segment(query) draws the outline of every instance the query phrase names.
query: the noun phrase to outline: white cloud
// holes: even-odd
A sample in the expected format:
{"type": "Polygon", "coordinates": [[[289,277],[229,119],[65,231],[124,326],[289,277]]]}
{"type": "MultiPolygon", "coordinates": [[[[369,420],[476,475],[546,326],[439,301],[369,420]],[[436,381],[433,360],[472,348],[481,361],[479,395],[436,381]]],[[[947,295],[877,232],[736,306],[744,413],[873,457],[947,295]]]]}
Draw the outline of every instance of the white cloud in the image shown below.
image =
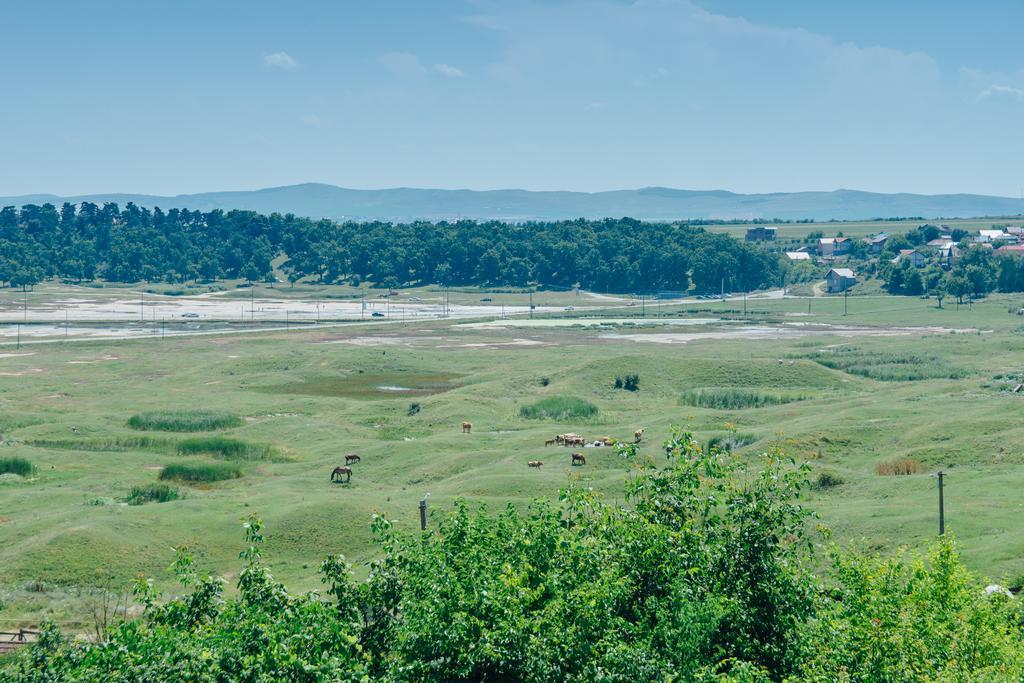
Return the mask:
{"type": "Polygon", "coordinates": [[[400,52],[390,52],[380,56],[378,60],[383,66],[396,75],[407,76],[424,74],[427,70],[416,55],[410,53],[400,52]]]}
{"type": "Polygon", "coordinates": [[[265,55],[263,59],[264,65],[270,67],[286,69],[292,69],[298,66],[297,61],[292,58],[287,52],[280,51],[271,54],[265,55]]]}
{"type": "Polygon", "coordinates": [[[465,74],[461,69],[442,63],[434,63],[433,68],[436,72],[448,77],[455,77],[460,78],[465,76],[465,74]]]}
{"type": "Polygon", "coordinates": [[[978,96],[979,100],[991,98],[1008,99],[1019,101],[1024,101],[1024,89],[1003,85],[994,84],[980,92],[978,96]]]}

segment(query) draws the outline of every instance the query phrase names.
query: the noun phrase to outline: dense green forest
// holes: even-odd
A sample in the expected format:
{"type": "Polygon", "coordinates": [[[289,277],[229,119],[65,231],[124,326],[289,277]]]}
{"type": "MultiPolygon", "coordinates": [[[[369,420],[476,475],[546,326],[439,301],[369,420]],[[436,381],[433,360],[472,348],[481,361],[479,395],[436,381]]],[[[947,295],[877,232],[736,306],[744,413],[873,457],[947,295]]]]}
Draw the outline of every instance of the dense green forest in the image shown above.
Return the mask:
{"type": "Polygon", "coordinates": [[[681,681],[750,683],[772,681],[1007,681],[1024,676],[1024,640],[1020,602],[998,587],[987,589],[963,567],[951,540],[938,540],[926,558],[885,558],[835,550],[827,572],[816,574],[825,535],[800,499],[809,470],[770,452],[758,458],[699,448],[689,433],[677,430],[664,443],[665,458],[641,458],[634,444],[617,448],[637,469],[626,485],[625,505],[608,503],[584,486],[570,485],[557,501],[493,512],[457,502],[453,510],[434,516],[428,532],[399,533],[383,515],[372,520],[380,552],[364,581],[356,581],[343,557],[328,557],[321,566],[324,593],[290,594],[271,574],[261,558],[262,524],[255,515],[247,519],[237,597],[226,597],[224,579],[202,574],[186,548],[179,548],[173,567],[184,586],[184,596],[162,599],[144,579],[137,582],[136,597],[146,608],[143,617],[99,629],[95,643],[77,641],[47,626],[39,643],[8,660],[5,681],[487,681],[588,682],[681,681]]]}
{"type": "Polygon", "coordinates": [[[328,282],[371,282],[386,287],[420,284],[579,287],[598,291],[629,292],[679,291],[694,286],[698,291],[751,290],[780,282],[781,259],[726,235],[712,234],[695,225],[646,223],[630,219],[523,223],[461,221],[453,223],[340,223],[276,214],[267,216],[247,211],[150,210],[130,204],[82,205],[30,205],[0,209],[0,283],[23,288],[53,277],[71,281],[105,280],[115,282],[239,279],[258,281],[271,278],[271,262],[282,253],[287,258],[282,267],[292,281],[309,277],[328,282]]]}

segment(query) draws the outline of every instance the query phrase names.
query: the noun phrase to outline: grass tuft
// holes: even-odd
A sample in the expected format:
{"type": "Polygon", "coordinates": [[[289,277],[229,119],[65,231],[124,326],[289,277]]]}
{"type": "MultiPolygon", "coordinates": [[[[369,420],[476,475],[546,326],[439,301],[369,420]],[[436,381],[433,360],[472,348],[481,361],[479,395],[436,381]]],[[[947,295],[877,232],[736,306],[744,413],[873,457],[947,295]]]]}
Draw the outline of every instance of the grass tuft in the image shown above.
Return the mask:
{"type": "Polygon", "coordinates": [[[886,352],[874,350],[864,350],[851,346],[846,346],[820,351],[809,355],[808,358],[827,368],[838,370],[854,375],[882,381],[916,381],[932,379],[958,379],[968,376],[968,372],[962,368],[954,366],[938,355],[901,352],[886,352]]]}
{"type": "Polygon", "coordinates": [[[698,407],[723,410],[732,410],[750,408],[758,408],[798,401],[808,397],[803,395],[772,394],[749,389],[727,388],[706,388],[687,390],[682,393],[679,400],[680,404],[698,407]]]}
{"type": "Polygon", "coordinates": [[[177,432],[189,432],[210,431],[241,426],[244,422],[239,416],[225,411],[211,410],[199,410],[195,411],[153,411],[145,412],[134,415],[128,420],[128,424],[131,428],[139,430],[177,432]]]}
{"type": "Polygon", "coordinates": [[[237,439],[220,436],[211,436],[207,437],[196,437],[183,440],[178,445],[177,451],[179,455],[191,455],[202,454],[211,455],[220,459],[229,460],[246,461],[267,460],[276,457],[276,451],[272,446],[265,444],[253,444],[237,439]]]}
{"type": "Polygon", "coordinates": [[[583,419],[595,417],[599,412],[597,406],[585,400],[575,397],[552,396],[541,400],[529,405],[522,406],[520,410],[520,416],[529,419],[545,419],[558,420],[583,419]]]}
{"type": "Polygon", "coordinates": [[[159,479],[166,481],[170,480],[188,483],[209,483],[242,477],[241,468],[236,464],[222,463],[192,464],[177,463],[166,466],[159,475],[159,479]]]}
{"type": "Polygon", "coordinates": [[[29,461],[20,457],[9,457],[7,458],[0,458],[0,474],[13,474],[28,478],[36,472],[36,467],[29,461]]]}
{"type": "Polygon", "coordinates": [[[180,496],[179,490],[166,484],[156,483],[143,486],[133,486],[125,500],[130,505],[141,505],[150,502],[155,502],[159,503],[172,501],[178,499],[180,496]]]}
{"type": "Polygon", "coordinates": [[[892,460],[885,461],[878,464],[875,469],[876,473],[883,476],[897,476],[919,474],[922,470],[922,466],[918,461],[911,458],[900,458],[892,460]]]}

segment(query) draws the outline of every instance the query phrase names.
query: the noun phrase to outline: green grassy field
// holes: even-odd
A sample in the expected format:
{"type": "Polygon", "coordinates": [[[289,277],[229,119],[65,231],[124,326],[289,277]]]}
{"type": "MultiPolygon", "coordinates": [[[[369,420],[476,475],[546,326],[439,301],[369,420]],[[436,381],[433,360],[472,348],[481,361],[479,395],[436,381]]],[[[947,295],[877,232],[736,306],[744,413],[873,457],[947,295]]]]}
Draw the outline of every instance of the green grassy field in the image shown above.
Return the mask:
{"type": "Polygon", "coordinates": [[[61,343],[22,348],[0,347],[0,458],[24,458],[37,468],[31,475],[0,474],[0,628],[52,617],[71,625],[85,618],[90,586],[106,582],[122,585],[141,572],[167,586],[173,545],[189,544],[202,568],[229,576],[238,569],[239,519],[255,510],[268,522],[266,556],[276,575],[296,590],[318,587],[317,567],[326,554],[342,552],[359,566],[373,556],[369,527],[373,512],[385,512],[406,528],[418,524],[417,502],[427,495],[431,508],[448,506],[459,495],[495,506],[553,495],[572,477],[583,477],[614,500],[629,469],[608,449],[587,449],[587,466],[570,467],[570,449],[543,445],[558,432],[625,438],[645,427],[642,452],[658,458],[660,442],[673,422],[690,426],[703,444],[713,440],[750,453],[777,445],[831,479],[808,497],[838,541],[878,549],[923,545],[937,530],[934,471],[947,471],[947,528],[959,536],[970,565],[998,579],[1024,573],[1024,538],[1016,531],[1024,466],[1024,396],[1011,390],[1024,379],[1024,319],[1012,314],[1023,300],[997,297],[970,307],[899,297],[850,297],[824,297],[807,299],[748,299],[746,317],[737,300],[662,307],[608,311],[610,319],[510,320],[494,324],[442,321],[226,336],[61,343]],[[167,480],[179,497],[138,496],[128,505],[131,489],[156,484],[163,467],[236,468],[242,475],[218,481],[167,480]],[[330,472],[349,452],[361,455],[350,484],[331,484],[330,472]],[[878,464],[903,458],[919,462],[921,475],[877,475],[878,464]],[[639,392],[614,388],[615,376],[639,374],[639,392]],[[682,315],[719,320],[709,324],[665,325],[682,315]],[[210,414],[190,411],[220,411],[211,431],[199,431],[210,414]],[[473,422],[472,434],[462,434],[462,421],[473,422]],[[531,459],[545,462],[540,470],[525,466],[531,459]],[[169,418],[181,431],[161,429],[169,418]]]}

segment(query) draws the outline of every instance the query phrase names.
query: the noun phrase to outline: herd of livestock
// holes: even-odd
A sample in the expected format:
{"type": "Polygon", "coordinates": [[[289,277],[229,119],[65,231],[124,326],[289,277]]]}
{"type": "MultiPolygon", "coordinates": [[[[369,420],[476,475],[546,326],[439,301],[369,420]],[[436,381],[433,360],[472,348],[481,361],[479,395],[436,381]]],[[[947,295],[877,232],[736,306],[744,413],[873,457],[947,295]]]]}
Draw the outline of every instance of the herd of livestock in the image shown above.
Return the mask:
{"type": "MultiPolygon", "coordinates": [[[[588,447],[608,447],[614,445],[619,441],[612,437],[604,436],[590,441],[577,433],[566,433],[557,435],[552,439],[545,440],[545,446],[588,447]]],[[[362,460],[358,454],[346,454],[345,459],[345,465],[335,467],[331,475],[330,482],[349,483],[353,472],[351,465],[362,460]]],[[[584,454],[579,452],[572,452],[571,457],[571,466],[581,466],[586,465],[586,458],[584,454]]],[[[472,423],[465,420],[462,424],[462,433],[472,434],[472,423]]],[[[644,428],[634,431],[634,443],[639,443],[643,437],[644,428]]],[[[529,460],[527,466],[533,468],[539,468],[544,465],[543,461],[537,460],[529,460]]]]}

